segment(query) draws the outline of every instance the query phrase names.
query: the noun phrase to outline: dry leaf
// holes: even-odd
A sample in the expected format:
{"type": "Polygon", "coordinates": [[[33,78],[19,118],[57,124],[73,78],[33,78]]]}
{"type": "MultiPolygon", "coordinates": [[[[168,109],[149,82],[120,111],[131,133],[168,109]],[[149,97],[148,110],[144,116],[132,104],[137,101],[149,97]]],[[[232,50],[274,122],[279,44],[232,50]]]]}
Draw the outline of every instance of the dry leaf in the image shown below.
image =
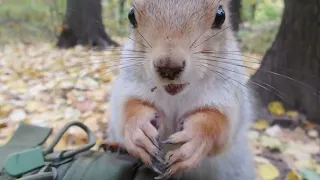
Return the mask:
{"type": "Polygon", "coordinates": [[[286,180],[301,180],[301,179],[295,172],[291,171],[287,174],[287,175],[285,179],[286,180]]]}
{"type": "Polygon", "coordinates": [[[318,131],[317,131],[313,129],[312,129],[308,131],[308,136],[312,138],[316,138],[320,135],[318,135],[318,131]]]}
{"type": "Polygon", "coordinates": [[[295,111],[294,111],[290,110],[292,111],[288,111],[287,110],[286,115],[292,118],[297,118],[299,116],[299,112],[295,111]]]}
{"type": "Polygon", "coordinates": [[[19,122],[25,120],[27,116],[26,112],[22,109],[17,109],[13,110],[10,114],[9,117],[12,121],[19,122]]]}
{"type": "Polygon", "coordinates": [[[266,163],[268,164],[263,164],[258,167],[258,172],[260,177],[264,180],[273,180],[279,176],[280,174],[279,170],[273,165],[270,163],[266,163]]]}
{"type": "Polygon", "coordinates": [[[272,112],[272,114],[277,116],[281,116],[285,114],[285,110],[281,102],[275,101],[276,102],[272,102],[268,104],[268,109],[271,114],[272,112]]]}
{"type": "Polygon", "coordinates": [[[253,128],[256,130],[260,130],[258,131],[263,130],[264,130],[268,128],[269,128],[269,124],[267,120],[260,120],[256,121],[253,125],[253,128]]]}
{"type": "Polygon", "coordinates": [[[267,148],[273,149],[277,149],[282,151],[284,149],[283,145],[280,141],[279,139],[273,137],[263,136],[261,138],[261,145],[267,148]]]}
{"type": "Polygon", "coordinates": [[[1,123],[0,121],[0,129],[2,129],[8,127],[6,123],[1,123]]]}
{"type": "Polygon", "coordinates": [[[7,117],[10,112],[13,108],[13,106],[9,104],[3,104],[5,105],[0,105],[0,118],[2,118],[7,117]]]}

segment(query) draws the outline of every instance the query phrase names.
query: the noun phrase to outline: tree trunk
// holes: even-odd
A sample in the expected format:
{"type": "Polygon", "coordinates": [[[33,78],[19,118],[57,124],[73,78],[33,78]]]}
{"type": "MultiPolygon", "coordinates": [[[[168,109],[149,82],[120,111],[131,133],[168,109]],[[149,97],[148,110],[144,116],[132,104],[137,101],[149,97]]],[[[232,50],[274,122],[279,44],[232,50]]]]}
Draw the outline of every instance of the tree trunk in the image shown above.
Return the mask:
{"type": "Polygon", "coordinates": [[[122,17],[122,16],[124,13],[124,7],[126,0],[120,0],[119,3],[119,13],[121,17],[122,17]]]}
{"type": "Polygon", "coordinates": [[[230,10],[231,14],[232,26],[233,30],[237,32],[239,30],[239,26],[241,22],[241,10],[242,6],[241,4],[241,0],[233,0],[231,1],[230,10]]]}
{"type": "Polygon", "coordinates": [[[119,21],[120,25],[123,25],[123,20],[124,10],[124,6],[126,2],[126,0],[120,0],[119,3],[119,17],[120,17],[119,21]]]}
{"type": "Polygon", "coordinates": [[[90,47],[97,47],[100,49],[104,49],[111,45],[118,46],[118,44],[109,37],[105,31],[102,19],[102,11],[101,0],[67,0],[67,10],[64,21],[63,30],[60,35],[58,41],[57,46],[61,48],[68,48],[73,47],[77,45],[87,45],[90,47]]]}
{"type": "Polygon", "coordinates": [[[256,11],[257,5],[257,3],[253,3],[255,4],[252,4],[250,10],[251,8],[251,20],[254,20],[255,18],[256,11]]]}
{"type": "Polygon", "coordinates": [[[308,2],[301,0],[285,0],[285,7],[281,25],[275,40],[265,56],[260,67],[263,71],[259,70],[253,75],[252,80],[259,80],[267,83],[283,93],[288,101],[285,101],[276,96],[277,92],[271,92],[261,89],[257,89],[258,94],[261,99],[262,104],[265,105],[270,101],[279,100],[283,102],[287,108],[291,108],[296,109],[305,114],[309,119],[314,120],[320,123],[320,66],[320,0],[308,0],[308,2]],[[314,87],[314,89],[311,88],[278,75],[266,73],[265,70],[271,71],[280,74],[284,75],[314,87]]]}

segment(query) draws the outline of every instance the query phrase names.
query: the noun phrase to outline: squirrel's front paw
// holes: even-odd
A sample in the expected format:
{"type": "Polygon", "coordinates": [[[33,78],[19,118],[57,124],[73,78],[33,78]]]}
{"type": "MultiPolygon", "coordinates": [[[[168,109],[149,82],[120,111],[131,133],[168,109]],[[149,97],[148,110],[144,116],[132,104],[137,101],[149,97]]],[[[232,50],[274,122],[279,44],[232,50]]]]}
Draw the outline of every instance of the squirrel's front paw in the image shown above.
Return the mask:
{"type": "Polygon", "coordinates": [[[159,133],[157,129],[159,122],[159,116],[155,109],[151,107],[146,106],[142,104],[133,104],[127,107],[126,115],[126,119],[123,130],[124,136],[124,145],[128,152],[133,155],[141,159],[144,163],[148,165],[155,171],[161,173],[162,169],[161,165],[164,164],[164,155],[160,149],[158,141],[159,133]]]}
{"type": "Polygon", "coordinates": [[[170,177],[175,174],[179,172],[183,172],[191,169],[197,166],[204,157],[215,154],[219,152],[223,149],[225,144],[227,140],[227,130],[228,124],[227,120],[223,114],[218,111],[214,109],[208,109],[204,110],[195,111],[187,115],[184,121],[183,129],[169,137],[169,139],[162,143],[169,144],[183,144],[180,148],[168,152],[166,156],[167,166],[168,166],[166,172],[161,175],[156,178],[161,179],[170,177]]]}

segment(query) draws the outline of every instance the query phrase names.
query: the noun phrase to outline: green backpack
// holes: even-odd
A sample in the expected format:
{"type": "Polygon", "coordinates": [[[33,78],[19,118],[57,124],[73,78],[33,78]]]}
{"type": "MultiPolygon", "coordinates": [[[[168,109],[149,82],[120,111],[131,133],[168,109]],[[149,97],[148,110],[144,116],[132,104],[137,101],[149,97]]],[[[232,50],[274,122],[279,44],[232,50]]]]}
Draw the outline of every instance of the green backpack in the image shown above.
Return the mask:
{"type": "Polygon", "coordinates": [[[49,147],[44,147],[43,145],[51,133],[53,129],[24,124],[22,123],[8,143],[4,146],[0,147],[0,180],[86,180],[147,180],[154,179],[158,174],[154,172],[142,164],[140,160],[131,156],[127,153],[94,151],[90,150],[96,143],[94,135],[86,126],[79,122],[72,122],[63,127],[49,147]],[[59,152],[54,152],[54,147],[62,136],[71,126],[77,126],[83,129],[88,134],[88,144],[78,149],[59,152]]]}

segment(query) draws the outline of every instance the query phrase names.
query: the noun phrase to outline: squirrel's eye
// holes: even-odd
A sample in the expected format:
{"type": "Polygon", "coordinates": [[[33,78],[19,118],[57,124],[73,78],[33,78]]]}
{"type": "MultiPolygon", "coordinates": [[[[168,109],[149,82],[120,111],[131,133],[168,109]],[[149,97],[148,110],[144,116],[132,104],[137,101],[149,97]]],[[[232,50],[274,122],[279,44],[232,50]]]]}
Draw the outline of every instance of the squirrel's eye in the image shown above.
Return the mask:
{"type": "Polygon", "coordinates": [[[134,29],[135,28],[137,27],[137,23],[134,12],[134,8],[131,8],[128,15],[128,18],[134,29]]]}
{"type": "Polygon", "coordinates": [[[222,25],[225,21],[225,12],[222,7],[223,6],[219,6],[218,11],[217,9],[215,20],[213,24],[213,28],[221,28],[222,25]]]}

